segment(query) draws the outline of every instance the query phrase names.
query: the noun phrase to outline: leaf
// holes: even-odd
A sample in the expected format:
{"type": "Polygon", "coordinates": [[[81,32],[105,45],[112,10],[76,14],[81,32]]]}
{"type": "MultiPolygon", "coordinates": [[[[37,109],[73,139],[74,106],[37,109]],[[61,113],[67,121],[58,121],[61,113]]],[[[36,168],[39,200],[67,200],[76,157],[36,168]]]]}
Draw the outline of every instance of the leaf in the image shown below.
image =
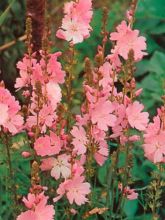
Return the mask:
{"type": "Polygon", "coordinates": [[[11,2],[5,10],[0,16],[0,26],[3,24],[7,16],[10,9],[15,1],[16,0],[12,0],[11,2]]]}
{"type": "Polygon", "coordinates": [[[151,30],[151,34],[159,35],[160,34],[164,34],[165,32],[165,23],[162,23],[158,25],[157,24],[156,28],[155,28],[151,30]]]}
{"type": "Polygon", "coordinates": [[[132,217],[136,214],[138,207],[138,200],[126,200],[125,203],[124,207],[124,211],[127,216],[128,217],[132,217]]]}
{"type": "Polygon", "coordinates": [[[165,17],[165,4],[164,0],[140,0],[142,1],[138,1],[138,5],[136,14],[136,18],[147,18],[164,19],[165,17]]]}
{"type": "Polygon", "coordinates": [[[110,160],[107,160],[104,165],[99,168],[98,171],[98,178],[100,183],[105,186],[107,183],[107,177],[108,169],[110,169],[111,163],[110,165],[110,160]]]}
{"type": "Polygon", "coordinates": [[[165,54],[161,52],[157,51],[153,54],[153,55],[151,59],[150,60],[150,71],[154,72],[160,75],[164,75],[165,73],[165,54]]]}
{"type": "Polygon", "coordinates": [[[119,168],[121,168],[125,166],[126,159],[126,155],[125,152],[120,152],[119,157],[118,163],[117,166],[119,168]]]}
{"type": "Polygon", "coordinates": [[[146,59],[143,60],[136,64],[136,69],[137,67],[136,72],[136,77],[144,75],[145,73],[149,71],[149,63],[150,65],[149,60],[144,60],[146,59]]]}

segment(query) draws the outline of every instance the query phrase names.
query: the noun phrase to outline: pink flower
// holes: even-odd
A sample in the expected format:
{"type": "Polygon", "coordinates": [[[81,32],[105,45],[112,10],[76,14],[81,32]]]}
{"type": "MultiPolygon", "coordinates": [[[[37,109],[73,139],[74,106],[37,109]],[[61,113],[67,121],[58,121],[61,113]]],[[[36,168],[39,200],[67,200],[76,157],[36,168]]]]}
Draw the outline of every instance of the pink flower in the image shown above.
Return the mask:
{"type": "Polygon", "coordinates": [[[161,121],[159,116],[155,116],[153,119],[153,123],[149,123],[148,127],[146,128],[144,136],[145,138],[149,138],[154,136],[158,134],[161,129],[161,121]]]}
{"type": "Polygon", "coordinates": [[[64,39],[74,44],[82,42],[85,39],[89,37],[91,28],[89,24],[91,20],[92,16],[91,6],[92,6],[91,0],[79,0],[79,2],[75,2],[71,1],[70,3],[66,3],[64,9],[65,16],[64,17],[62,21],[62,25],[60,29],[57,31],[56,36],[59,38],[64,39]],[[84,12],[85,10],[85,14],[84,12]]]}
{"type": "Polygon", "coordinates": [[[46,136],[42,137],[40,137],[36,140],[34,144],[34,148],[37,154],[37,155],[41,156],[45,156],[49,155],[49,156],[53,154],[53,148],[51,147],[50,138],[47,134],[46,136]]]}
{"type": "Polygon", "coordinates": [[[76,176],[72,178],[74,179],[69,179],[64,181],[64,182],[60,184],[59,189],[58,187],[57,192],[59,195],[54,200],[55,202],[59,200],[65,193],[67,198],[68,199],[70,204],[73,204],[74,201],[79,206],[84,204],[89,200],[85,197],[90,193],[90,184],[88,182],[84,182],[84,177],[82,176],[76,176]]]}
{"type": "Polygon", "coordinates": [[[106,160],[107,160],[109,151],[108,150],[108,146],[106,142],[107,141],[103,141],[99,143],[99,146],[97,152],[95,152],[94,157],[97,163],[101,166],[103,165],[106,160]]]}
{"type": "Polygon", "coordinates": [[[47,205],[47,203],[48,197],[46,196],[42,193],[38,195],[36,195],[29,193],[28,195],[28,199],[24,198],[23,197],[23,201],[28,209],[32,209],[21,213],[17,218],[17,220],[52,220],[54,219],[55,211],[53,207],[53,205],[47,205]]]}
{"type": "MultiPolygon", "coordinates": [[[[56,115],[51,105],[44,105],[42,109],[40,110],[39,115],[39,119],[38,117],[39,122],[38,122],[41,129],[41,133],[45,133],[47,128],[51,127],[56,118],[56,115]]],[[[37,115],[35,111],[31,110],[32,115],[30,115],[27,119],[26,125],[28,130],[29,130],[34,126],[36,126],[37,122],[37,115]]]]}
{"type": "Polygon", "coordinates": [[[150,160],[155,163],[164,162],[165,156],[165,131],[163,128],[161,120],[159,116],[155,116],[153,120],[153,123],[150,123],[145,131],[144,138],[144,142],[143,146],[145,154],[146,157],[150,160]]]}
{"type": "Polygon", "coordinates": [[[103,64],[104,65],[100,67],[99,70],[102,75],[102,79],[99,81],[99,85],[102,85],[103,87],[104,89],[104,87],[111,86],[113,84],[113,80],[112,75],[113,77],[112,67],[109,62],[106,62],[103,64]]]}
{"type": "Polygon", "coordinates": [[[95,154],[94,152],[94,157],[97,163],[101,166],[103,165],[106,160],[108,156],[109,151],[108,150],[108,145],[105,139],[106,138],[106,134],[105,131],[101,130],[96,126],[93,126],[92,131],[91,133],[94,141],[95,141],[97,148],[95,154]]]}
{"type": "Polygon", "coordinates": [[[113,49],[111,50],[112,54],[108,55],[107,58],[110,62],[113,70],[115,70],[119,71],[122,64],[119,57],[117,49],[113,49]]]}
{"type": "Polygon", "coordinates": [[[36,140],[34,144],[34,148],[37,154],[38,155],[43,157],[44,156],[51,156],[59,153],[61,149],[62,144],[59,137],[55,134],[52,131],[50,135],[51,136],[45,135],[44,137],[40,137],[36,140]]]}
{"type": "Polygon", "coordinates": [[[114,126],[116,119],[115,115],[112,114],[112,113],[114,110],[114,108],[111,102],[107,100],[103,99],[105,98],[100,98],[96,104],[92,105],[90,110],[91,120],[93,124],[97,123],[98,128],[102,130],[106,131],[108,130],[108,126],[114,126]]]}
{"type": "MultiPolygon", "coordinates": [[[[60,62],[57,61],[58,57],[61,56],[61,52],[55,52],[57,53],[49,54],[49,59],[47,65],[45,62],[44,57],[41,59],[40,64],[42,68],[47,68],[49,80],[54,82],[55,83],[64,83],[65,71],[62,70],[62,66],[60,62]]],[[[42,55],[42,50],[41,53],[42,55]]]]}
{"type": "Polygon", "coordinates": [[[53,109],[56,109],[58,103],[61,101],[62,97],[61,89],[59,85],[60,84],[55,83],[51,81],[49,81],[46,85],[46,87],[47,95],[51,103],[51,107],[52,105],[53,109]]]}
{"type": "Polygon", "coordinates": [[[141,131],[145,130],[147,126],[149,119],[148,120],[149,114],[146,112],[141,112],[144,108],[144,106],[137,101],[133,102],[135,103],[129,105],[126,110],[126,113],[128,120],[129,123],[132,128],[135,128],[141,131]]]}
{"type": "Polygon", "coordinates": [[[40,167],[42,171],[48,171],[52,169],[53,168],[54,158],[52,157],[44,159],[43,160],[42,158],[40,167]]]}
{"type": "Polygon", "coordinates": [[[1,126],[9,131],[10,133],[15,134],[19,132],[22,128],[23,122],[23,118],[20,114],[19,116],[20,107],[18,101],[16,101],[14,96],[12,96],[8,90],[2,87],[0,87],[0,116],[1,114],[0,121],[0,129],[1,131],[1,126]]]}
{"type": "Polygon", "coordinates": [[[73,1],[66,3],[64,7],[64,13],[73,18],[74,19],[76,19],[82,21],[86,23],[89,23],[91,19],[93,14],[92,9],[92,1],[90,0],[78,0],[80,1],[76,1],[76,3],[73,1]],[[86,13],[83,12],[85,11],[86,13]]]}
{"type": "Polygon", "coordinates": [[[86,152],[87,147],[86,146],[88,142],[88,140],[86,136],[86,133],[83,127],[81,126],[78,127],[76,126],[75,125],[71,131],[71,133],[73,137],[72,143],[74,146],[74,150],[78,155],[85,154],[86,152]]]}
{"type": "Polygon", "coordinates": [[[20,61],[17,63],[17,67],[20,71],[19,74],[20,72],[20,77],[16,79],[16,81],[15,88],[19,88],[18,89],[29,86],[30,82],[30,73],[32,70],[33,65],[35,65],[37,61],[36,59],[30,59],[26,54],[22,61],[20,61]]]}
{"type": "Polygon", "coordinates": [[[124,193],[126,196],[128,200],[134,200],[138,198],[138,193],[136,193],[134,189],[129,189],[131,188],[127,186],[126,188],[125,186],[124,193]]]}
{"type": "Polygon", "coordinates": [[[165,131],[161,131],[159,134],[149,138],[145,139],[144,142],[145,142],[143,146],[144,148],[145,155],[147,158],[155,163],[163,162],[165,157],[164,154],[165,156],[165,131]]]}
{"type": "Polygon", "coordinates": [[[111,33],[110,38],[111,39],[109,40],[116,41],[115,51],[117,51],[119,55],[123,57],[124,59],[128,59],[128,55],[130,50],[133,50],[134,54],[134,58],[136,62],[137,61],[141,60],[146,53],[142,51],[146,50],[146,42],[145,44],[146,39],[145,38],[141,36],[139,38],[139,31],[137,30],[132,30],[130,26],[127,26],[127,25],[126,21],[122,21],[120,25],[117,26],[117,32],[111,33]]]}
{"type": "Polygon", "coordinates": [[[65,154],[61,154],[63,155],[60,155],[56,158],[50,157],[52,158],[43,159],[41,165],[41,167],[40,165],[42,171],[46,171],[51,170],[51,176],[55,178],[57,180],[61,177],[65,178],[66,179],[70,176],[71,172],[71,164],[68,162],[70,158],[71,157],[65,154]]]}
{"type": "Polygon", "coordinates": [[[21,155],[23,156],[21,157],[27,158],[31,156],[31,153],[27,151],[23,151],[21,155]]]}
{"type": "Polygon", "coordinates": [[[126,107],[122,104],[121,104],[114,102],[113,104],[115,109],[115,113],[117,120],[116,118],[115,124],[112,128],[113,133],[112,134],[110,137],[113,138],[121,137],[123,134],[123,130],[127,127],[128,123],[127,119],[126,118],[126,107]]]}
{"type": "Polygon", "coordinates": [[[123,190],[123,186],[121,182],[118,186],[121,191],[123,191],[123,192],[123,195],[127,197],[127,199],[132,200],[134,200],[138,198],[138,193],[135,192],[135,189],[130,189],[130,187],[128,186],[125,187],[124,190],[123,190]]]}
{"type": "Polygon", "coordinates": [[[58,30],[56,36],[59,38],[65,39],[65,40],[70,42],[70,41],[74,44],[81,43],[84,39],[89,37],[89,35],[90,29],[86,27],[86,24],[80,23],[81,22],[75,20],[75,21],[70,19],[69,17],[65,17],[63,20],[62,26],[61,28],[63,29],[58,30]]]}
{"type": "Polygon", "coordinates": [[[71,165],[68,161],[70,157],[68,155],[65,154],[59,155],[56,160],[55,157],[53,163],[53,168],[51,170],[51,176],[55,178],[56,180],[60,178],[60,176],[61,176],[66,179],[70,176],[71,172],[71,165]]]}
{"type": "Polygon", "coordinates": [[[1,115],[0,120],[0,126],[5,124],[7,121],[9,116],[8,113],[8,106],[6,104],[0,103],[0,117],[1,115]]]}

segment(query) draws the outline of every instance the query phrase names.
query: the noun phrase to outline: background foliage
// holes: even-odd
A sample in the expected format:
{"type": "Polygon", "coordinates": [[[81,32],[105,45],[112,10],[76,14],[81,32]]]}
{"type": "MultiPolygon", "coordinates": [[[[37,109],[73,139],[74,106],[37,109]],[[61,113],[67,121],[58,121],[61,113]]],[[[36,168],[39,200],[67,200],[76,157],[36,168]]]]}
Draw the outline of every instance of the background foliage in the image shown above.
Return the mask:
{"type": "MultiPolygon", "coordinates": [[[[147,38],[148,50],[148,54],[137,66],[136,76],[138,83],[138,87],[143,87],[143,93],[141,97],[142,101],[145,105],[147,110],[153,115],[157,107],[161,105],[161,97],[164,92],[165,82],[164,84],[165,64],[165,0],[139,0],[136,17],[135,27],[139,29],[142,35],[147,38]]],[[[24,42],[17,41],[13,46],[3,50],[1,46],[13,40],[17,40],[20,36],[24,35],[25,29],[25,1],[19,0],[12,1],[7,0],[5,1],[0,1],[0,80],[4,80],[10,91],[14,94],[14,86],[15,79],[18,73],[15,67],[16,63],[22,56],[25,51],[25,46],[24,42]]],[[[101,7],[106,6],[110,9],[108,24],[108,30],[113,31],[116,24],[122,20],[129,5],[130,0],[104,0],[106,1],[94,0],[95,9],[94,16],[92,23],[93,31],[91,37],[81,44],[77,45],[78,54],[80,61],[76,67],[76,70],[80,80],[76,85],[78,89],[83,75],[83,61],[86,56],[93,58],[97,50],[97,46],[101,41],[100,31],[101,27],[102,12],[101,7]]],[[[28,159],[22,159],[21,154],[28,146],[26,134],[21,134],[11,139],[12,163],[14,170],[14,175],[20,197],[27,194],[30,183],[30,169],[28,159]]],[[[8,177],[8,168],[6,165],[6,154],[1,142],[0,149],[0,219],[7,220],[12,219],[12,205],[10,197],[10,193],[11,189],[8,177]]],[[[150,180],[150,175],[154,167],[150,162],[144,159],[142,149],[138,145],[134,149],[134,155],[132,173],[134,179],[139,183],[133,188],[144,188],[150,180]]],[[[47,5],[49,13],[51,17],[53,47],[51,51],[60,50],[64,46],[62,41],[56,39],[54,34],[60,23],[62,12],[63,1],[55,0],[49,0],[47,5]]],[[[150,213],[142,215],[141,210],[145,196],[139,189],[140,201],[128,201],[125,205],[124,210],[129,220],[143,220],[151,219],[150,213]]],[[[95,190],[99,191],[101,187],[106,189],[106,172],[110,161],[107,161],[105,165],[99,169],[97,177],[98,181],[98,185],[95,190]]],[[[124,159],[124,155],[120,154],[120,163],[118,167],[122,166],[124,159]]],[[[165,209],[162,208],[161,214],[163,220],[165,217],[165,209]]],[[[103,219],[105,218],[95,216],[90,219],[103,219]]],[[[79,95],[75,101],[75,103],[79,103],[79,95]]],[[[110,48],[110,44],[106,49],[108,54],[110,48]]],[[[101,206],[102,201],[99,201],[101,206]]]]}

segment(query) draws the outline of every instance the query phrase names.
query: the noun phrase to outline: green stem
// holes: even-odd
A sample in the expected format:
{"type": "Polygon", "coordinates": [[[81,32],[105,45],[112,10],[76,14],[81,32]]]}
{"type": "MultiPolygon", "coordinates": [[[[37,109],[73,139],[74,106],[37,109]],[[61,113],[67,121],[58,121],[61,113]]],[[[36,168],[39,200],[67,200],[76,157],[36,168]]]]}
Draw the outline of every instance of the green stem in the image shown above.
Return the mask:
{"type": "Polygon", "coordinates": [[[106,204],[108,208],[110,205],[110,215],[111,217],[113,213],[114,199],[114,193],[115,185],[116,181],[115,181],[117,169],[118,160],[120,149],[120,147],[118,147],[116,153],[116,155],[114,163],[111,163],[110,167],[108,171],[107,180],[108,180],[107,183],[107,193],[106,204]],[[111,205],[110,202],[110,195],[109,191],[111,190],[111,205]],[[112,186],[112,191],[111,189],[112,186]]]}
{"type": "Polygon", "coordinates": [[[123,182],[121,195],[118,205],[116,212],[117,215],[119,211],[120,214],[120,211],[121,213],[124,205],[124,195],[123,197],[124,191],[125,186],[126,188],[128,177],[129,172],[128,163],[129,161],[128,160],[129,156],[128,158],[129,152],[129,145],[126,145],[126,157],[125,168],[125,172],[124,172],[125,174],[123,182]]]}

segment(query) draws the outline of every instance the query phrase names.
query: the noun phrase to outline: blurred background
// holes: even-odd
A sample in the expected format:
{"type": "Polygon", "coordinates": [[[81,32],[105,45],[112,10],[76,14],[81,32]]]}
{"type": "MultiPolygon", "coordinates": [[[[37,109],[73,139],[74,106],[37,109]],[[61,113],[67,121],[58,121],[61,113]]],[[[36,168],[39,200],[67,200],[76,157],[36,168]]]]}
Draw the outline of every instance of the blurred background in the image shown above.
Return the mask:
{"type": "MultiPolygon", "coordinates": [[[[139,0],[136,15],[136,19],[134,27],[140,30],[140,34],[146,37],[147,41],[147,50],[148,54],[142,61],[138,63],[136,72],[137,86],[143,88],[143,93],[141,96],[141,100],[145,105],[151,115],[155,114],[156,110],[161,104],[161,97],[165,92],[165,36],[165,0],[139,0]]],[[[15,80],[18,75],[16,64],[22,57],[26,50],[24,40],[25,30],[26,0],[0,0],[0,80],[4,80],[7,88],[15,95],[14,86],[15,80]]],[[[94,16],[92,22],[93,31],[89,39],[76,46],[78,52],[79,60],[78,64],[76,66],[76,74],[78,74],[81,82],[82,81],[83,63],[86,56],[93,58],[95,55],[97,50],[97,46],[102,40],[101,33],[102,8],[106,6],[109,10],[109,16],[107,28],[109,32],[115,31],[115,26],[124,19],[126,11],[129,7],[131,0],[93,0],[94,8],[94,16]]],[[[52,41],[53,43],[52,52],[60,50],[65,50],[66,46],[65,42],[56,38],[55,33],[60,25],[63,14],[62,11],[64,0],[48,0],[47,6],[51,21],[52,33],[52,41]]],[[[12,155],[13,161],[18,160],[23,162],[13,166],[16,171],[15,177],[19,186],[18,193],[22,194],[26,194],[30,183],[29,180],[29,162],[20,158],[20,152],[18,151],[12,155]]],[[[7,175],[0,175],[0,203],[0,220],[11,220],[10,205],[10,196],[1,192],[7,191],[5,183],[9,182],[7,175]]],[[[145,184],[149,181],[149,173],[152,169],[152,164],[147,161],[141,156],[142,159],[138,161],[133,170],[134,174],[138,180],[145,184]]],[[[140,215],[140,206],[136,202],[127,205],[127,211],[128,216],[140,215]]],[[[26,149],[26,143],[23,142],[24,138],[23,136],[16,136],[12,143],[17,142],[13,147],[14,150],[19,149],[23,144],[26,149]]],[[[5,163],[1,162],[3,159],[1,152],[0,153],[0,173],[7,173],[5,163]]],[[[98,177],[101,183],[103,180],[104,170],[101,168],[98,172],[98,177]]],[[[136,217],[128,218],[133,220],[138,219],[144,219],[145,220],[150,219],[147,214],[144,218],[140,217],[134,218],[136,217]]],[[[110,51],[110,45],[107,45],[106,51],[108,55],[110,51]]],[[[144,153],[138,150],[135,154],[140,155],[144,153]]],[[[163,208],[161,211],[163,217],[165,216],[165,212],[163,208]]]]}

